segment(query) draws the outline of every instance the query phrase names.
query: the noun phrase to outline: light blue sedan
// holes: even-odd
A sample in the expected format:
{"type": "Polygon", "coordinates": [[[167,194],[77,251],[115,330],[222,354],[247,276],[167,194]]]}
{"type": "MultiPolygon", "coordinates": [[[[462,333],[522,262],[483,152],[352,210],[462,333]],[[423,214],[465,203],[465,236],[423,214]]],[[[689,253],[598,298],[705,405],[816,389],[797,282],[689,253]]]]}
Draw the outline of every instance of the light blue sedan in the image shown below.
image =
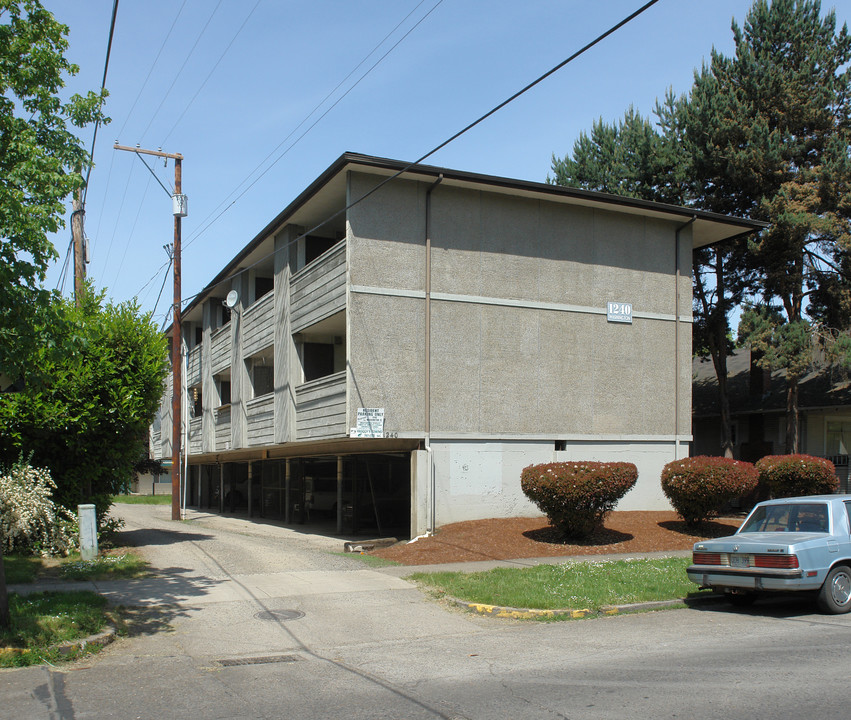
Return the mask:
{"type": "Polygon", "coordinates": [[[702,587],[725,593],[731,602],[737,605],[750,604],[759,594],[780,591],[817,591],[819,609],[827,613],[838,614],[851,611],[851,495],[827,495],[777,499],[758,503],[734,535],[695,543],[693,550],[693,564],[687,568],[688,579],[702,587]]]}

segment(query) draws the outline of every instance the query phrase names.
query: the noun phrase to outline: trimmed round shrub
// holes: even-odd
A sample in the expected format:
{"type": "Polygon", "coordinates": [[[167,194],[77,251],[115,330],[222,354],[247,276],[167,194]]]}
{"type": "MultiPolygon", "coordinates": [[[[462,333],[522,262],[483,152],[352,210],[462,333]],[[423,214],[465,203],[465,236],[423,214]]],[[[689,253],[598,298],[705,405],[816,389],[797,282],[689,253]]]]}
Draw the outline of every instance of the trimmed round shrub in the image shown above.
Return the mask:
{"type": "Polygon", "coordinates": [[[827,494],[835,493],[839,485],[834,464],[827,459],[801,454],[765,456],[756,463],[760,483],[767,487],[774,498],[827,494]]]}
{"type": "Polygon", "coordinates": [[[637,482],[638,472],[635,464],[623,462],[556,462],[528,466],[521,473],[521,488],[528,498],[533,501],[555,527],[567,538],[585,538],[602,524],[605,517],[623,496],[637,482]]]}
{"type": "Polygon", "coordinates": [[[661,485],[664,493],[682,519],[690,526],[696,525],[715,515],[728,501],[752,492],[757,486],[759,474],[753,464],[724,457],[696,456],[673,461],[664,466],[661,477],[661,485]]]}

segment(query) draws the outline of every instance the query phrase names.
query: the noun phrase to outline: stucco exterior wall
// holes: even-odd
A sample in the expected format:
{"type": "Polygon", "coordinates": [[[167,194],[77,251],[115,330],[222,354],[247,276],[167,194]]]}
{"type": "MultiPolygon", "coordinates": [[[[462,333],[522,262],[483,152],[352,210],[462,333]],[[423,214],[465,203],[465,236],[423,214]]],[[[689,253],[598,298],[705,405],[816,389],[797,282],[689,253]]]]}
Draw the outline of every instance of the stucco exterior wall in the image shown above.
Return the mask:
{"type": "MultiPolygon", "coordinates": [[[[431,429],[433,436],[462,434],[467,437],[498,438],[530,436],[560,438],[570,435],[690,435],[691,286],[688,273],[691,245],[686,230],[681,241],[679,331],[675,319],[675,225],[641,217],[438,185],[432,194],[431,429]],[[631,325],[606,322],[606,301],[632,302],[634,319],[631,325]],[[679,427],[675,428],[675,387],[679,380],[679,427]]],[[[358,407],[385,407],[386,423],[401,432],[423,431],[425,358],[425,184],[395,181],[349,211],[349,334],[352,393],[350,424],[358,407]]],[[[358,197],[376,182],[374,177],[351,174],[350,197],[358,197]]]]}

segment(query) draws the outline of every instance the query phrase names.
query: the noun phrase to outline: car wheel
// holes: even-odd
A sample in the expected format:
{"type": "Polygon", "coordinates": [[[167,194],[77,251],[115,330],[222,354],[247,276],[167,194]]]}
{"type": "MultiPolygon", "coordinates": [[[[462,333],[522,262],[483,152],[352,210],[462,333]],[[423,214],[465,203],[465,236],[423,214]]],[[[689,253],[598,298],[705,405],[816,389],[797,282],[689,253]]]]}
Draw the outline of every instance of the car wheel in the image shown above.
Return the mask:
{"type": "Polygon", "coordinates": [[[838,565],[831,569],[818,594],[818,606],[824,612],[832,614],[848,613],[851,608],[851,568],[844,565],[838,565]]]}
{"type": "Polygon", "coordinates": [[[726,593],[726,598],[729,603],[735,607],[747,607],[753,604],[756,599],[756,595],[753,593],[726,593]]]}

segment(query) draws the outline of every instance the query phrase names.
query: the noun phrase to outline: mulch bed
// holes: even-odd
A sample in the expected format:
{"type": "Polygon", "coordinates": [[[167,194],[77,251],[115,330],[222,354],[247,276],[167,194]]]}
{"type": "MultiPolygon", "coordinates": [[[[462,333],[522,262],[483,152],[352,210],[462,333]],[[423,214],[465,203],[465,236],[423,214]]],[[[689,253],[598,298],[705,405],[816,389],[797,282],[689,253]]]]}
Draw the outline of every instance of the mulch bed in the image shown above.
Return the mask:
{"type": "Polygon", "coordinates": [[[721,518],[705,523],[696,529],[690,529],[673,511],[615,511],[608,516],[602,528],[583,542],[565,541],[548,523],[546,517],[528,518],[488,519],[456,523],[440,527],[434,536],[375,550],[370,554],[407,565],[417,565],[489,560],[507,560],[524,558],[688,550],[699,540],[732,534],[740,525],[742,518],[721,518]]]}

